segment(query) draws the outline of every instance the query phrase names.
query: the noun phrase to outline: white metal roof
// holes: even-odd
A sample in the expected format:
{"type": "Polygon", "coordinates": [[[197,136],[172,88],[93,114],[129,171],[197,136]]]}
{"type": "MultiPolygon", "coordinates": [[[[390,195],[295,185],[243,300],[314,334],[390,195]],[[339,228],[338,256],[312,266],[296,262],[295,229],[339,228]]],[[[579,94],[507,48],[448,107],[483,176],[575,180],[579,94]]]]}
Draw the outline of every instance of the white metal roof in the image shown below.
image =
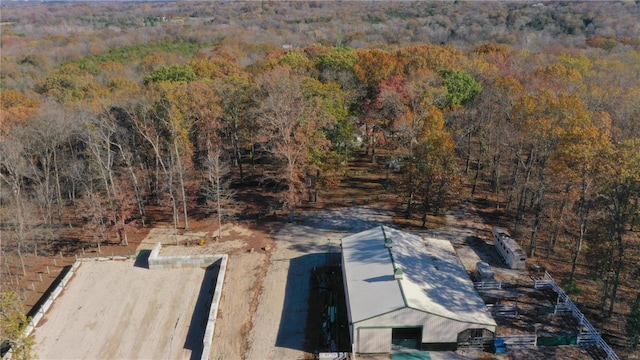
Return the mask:
{"type": "Polygon", "coordinates": [[[459,321],[496,326],[486,306],[475,289],[466,271],[449,241],[429,238],[423,239],[415,235],[384,226],[380,226],[342,239],[343,268],[348,294],[347,305],[350,309],[351,321],[354,323],[396,310],[407,307],[459,321]],[[394,271],[397,267],[403,271],[403,280],[394,279],[394,271]],[[391,248],[385,247],[385,240],[393,242],[391,248]]]}

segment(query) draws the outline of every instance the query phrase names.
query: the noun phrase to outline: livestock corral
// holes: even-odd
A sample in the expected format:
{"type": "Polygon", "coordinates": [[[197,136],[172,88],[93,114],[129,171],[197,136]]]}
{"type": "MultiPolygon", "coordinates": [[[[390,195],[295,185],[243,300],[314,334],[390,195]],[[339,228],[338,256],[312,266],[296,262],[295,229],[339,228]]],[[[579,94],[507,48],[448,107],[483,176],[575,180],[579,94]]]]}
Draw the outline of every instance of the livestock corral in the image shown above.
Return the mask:
{"type": "MultiPolygon", "coordinates": [[[[512,359],[613,359],[617,358],[595,329],[554,280],[552,275],[530,263],[526,269],[510,269],[494,247],[491,226],[483,223],[472,210],[461,208],[447,215],[447,226],[426,231],[413,228],[413,232],[423,237],[434,237],[450,240],[473,281],[479,280],[476,263],[485,262],[494,276],[493,280],[480,285],[481,281],[476,282],[478,292],[490,310],[498,326],[495,337],[506,342],[506,353],[493,353],[494,349],[486,345],[493,341],[460,342],[456,353],[442,354],[446,358],[461,359],[489,359],[493,358],[512,359]]],[[[313,277],[318,294],[310,297],[309,319],[314,320],[313,314],[318,314],[318,319],[307,324],[307,344],[312,344],[314,352],[348,352],[352,348],[339,336],[345,336],[342,331],[347,328],[346,317],[341,311],[340,306],[344,306],[344,294],[339,285],[333,284],[331,280],[340,283],[340,268],[320,269],[320,273],[314,273],[313,277]],[[336,323],[332,317],[332,309],[337,306],[336,323]],[[343,299],[335,303],[335,297],[343,299]],[[316,326],[315,332],[310,326],[316,326]],[[332,343],[336,336],[340,338],[332,343]]],[[[357,358],[372,358],[379,359],[390,358],[392,354],[361,355],[357,358]]],[[[431,359],[438,358],[441,354],[430,352],[431,359]]]]}
{"type": "MultiPolygon", "coordinates": [[[[506,356],[513,359],[562,358],[598,359],[603,358],[617,359],[616,355],[560,286],[556,283],[551,274],[530,262],[528,267],[518,266],[514,270],[497,247],[502,243],[496,240],[496,228],[458,226],[454,233],[449,233],[445,230],[439,230],[452,241],[460,258],[471,277],[475,282],[476,288],[492,313],[498,327],[496,338],[503,339],[508,350],[506,356]]],[[[468,211],[462,216],[449,215],[448,223],[466,224],[473,212],[468,211]]],[[[483,223],[477,219],[471,221],[476,225],[483,223]]],[[[471,347],[475,344],[463,344],[471,347]]]]}

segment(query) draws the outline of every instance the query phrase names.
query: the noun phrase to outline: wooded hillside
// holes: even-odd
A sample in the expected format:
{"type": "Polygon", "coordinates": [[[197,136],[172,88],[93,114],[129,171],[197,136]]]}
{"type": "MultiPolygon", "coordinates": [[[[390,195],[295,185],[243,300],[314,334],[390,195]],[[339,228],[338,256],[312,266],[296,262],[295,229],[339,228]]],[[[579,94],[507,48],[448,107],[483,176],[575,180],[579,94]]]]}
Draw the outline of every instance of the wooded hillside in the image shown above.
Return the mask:
{"type": "Polygon", "coordinates": [[[11,272],[16,263],[25,274],[24,253],[51,254],[60,250],[59,240],[69,237],[68,227],[82,228],[76,240],[100,246],[114,238],[126,245],[128,233],[148,222],[150,206],[169,214],[175,229],[188,228],[191,216],[250,218],[282,210],[293,221],[298,207],[320,202],[344,179],[349,162],[365,158],[382,179],[381,189],[396,200],[397,211],[422,226],[460,203],[473,203],[491,212],[497,224],[509,229],[535,263],[566,264],[565,287],[577,295],[586,288],[597,290],[581,298],[607,333],[607,340],[622,353],[630,353],[640,334],[638,305],[640,258],[640,4],[624,1],[605,3],[345,2],[182,3],[8,4],[2,5],[0,91],[0,187],[3,272],[11,272]],[[251,197],[267,191],[277,193],[276,198],[251,197]]]}

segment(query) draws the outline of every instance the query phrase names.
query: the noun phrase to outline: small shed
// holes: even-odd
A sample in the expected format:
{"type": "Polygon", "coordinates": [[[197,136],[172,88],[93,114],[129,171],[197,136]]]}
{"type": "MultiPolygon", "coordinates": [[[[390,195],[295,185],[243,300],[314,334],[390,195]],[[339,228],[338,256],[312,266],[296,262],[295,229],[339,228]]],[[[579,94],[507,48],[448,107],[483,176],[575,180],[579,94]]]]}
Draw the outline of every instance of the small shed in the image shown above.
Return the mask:
{"type": "Polygon", "coordinates": [[[459,343],[467,342],[472,338],[493,338],[497,325],[472,283],[450,242],[446,240],[426,239],[385,226],[378,227],[342,238],[342,266],[350,334],[354,353],[388,353],[395,349],[442,350],[456,350],[459,343]]]}

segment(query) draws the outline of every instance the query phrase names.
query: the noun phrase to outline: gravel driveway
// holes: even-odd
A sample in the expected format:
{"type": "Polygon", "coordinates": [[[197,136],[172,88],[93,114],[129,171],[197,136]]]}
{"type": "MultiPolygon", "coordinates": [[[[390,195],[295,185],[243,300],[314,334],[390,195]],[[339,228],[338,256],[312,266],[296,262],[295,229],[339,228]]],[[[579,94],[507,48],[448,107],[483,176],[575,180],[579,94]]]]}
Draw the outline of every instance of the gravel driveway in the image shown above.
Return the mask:
{"type": "Polygon", "coordinates": [[[275,247],[272,251],[271,261],[264,280],[258,307],[253,319],[253,326],[250,334],[249,347],[246,358],[251,360],[272,359],[299,359],[309,355],[303,351],[310,285],[310,274],[314,266],[325,265],[328,251],[337,252],[341,237],[383,224],[390,225],[392,212],[383,208],[368,206],[357,207],[317,211],[298,215],[296,223],[288,224],[276,234],[275,247]]]}

